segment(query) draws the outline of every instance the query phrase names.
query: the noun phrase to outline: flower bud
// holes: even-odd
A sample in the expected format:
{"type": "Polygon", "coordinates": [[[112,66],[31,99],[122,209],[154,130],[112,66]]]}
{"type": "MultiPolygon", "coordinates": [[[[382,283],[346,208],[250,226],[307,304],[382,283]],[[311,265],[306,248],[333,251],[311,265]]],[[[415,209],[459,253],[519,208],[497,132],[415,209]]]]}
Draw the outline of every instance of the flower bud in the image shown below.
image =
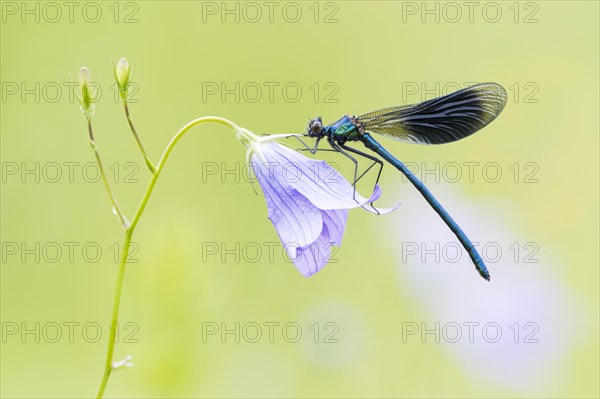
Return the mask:
{"type": "Polygon", "coordinates": [[[127,91],[132,79],[133,72],[128,61],[122,57],[114,68],[115,79],[119,88],[119,91],[123,100],[126,100],[127,91]]]}
{"type": "Polygon", "coordinates": [[[88,84],[91,80],[91,74],[88,68],[84,66],[82,66],[79,72],[79,82],[81,86],[88,84]]]}
{"type": "Polygon", "coordinates": [[[86,67],[82,67],[79,72],[78,79],[79,77],[79,82],[80,94],[79,98],[81,105],[81,109],[85,118],[89,120],[93,117],[94,107],[94,103],[96,99],[96,89],[91,79],[91,75],[90,71],[86,67]]]}

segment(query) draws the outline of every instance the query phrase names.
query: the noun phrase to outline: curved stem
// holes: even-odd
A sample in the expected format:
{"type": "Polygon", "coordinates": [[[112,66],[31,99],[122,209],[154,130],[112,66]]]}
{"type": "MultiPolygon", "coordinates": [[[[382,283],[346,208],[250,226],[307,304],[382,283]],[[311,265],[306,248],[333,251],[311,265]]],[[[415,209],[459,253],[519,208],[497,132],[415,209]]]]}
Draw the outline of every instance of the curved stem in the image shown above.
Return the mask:
{"type": "Polygon", "coordinates": [[[125,231],[129,227],[129,222],[120,209],[110,187],[106,173],[102,162],[100,157],[99,152],[94,139],[91,119],[88,119],[88,125],[89,141],[91,146],[93,150],[101,173],[101,177],[103,181],[106,190],[109,196],[113,209],[113,211],[117,216],[125,231]]]}
{"type": "Polygon", "coordinates": [[[113,303],[113,310],[111,323],[110,336],[108,344],[104,373],[97,394],[96,398],[102,398],[105,389],[110,376],[113,370],[113,358],[115,339],[118,320],[121,296],[130,244],[133,233],[149,199],[158,178],[169,156],[178,140],[192,128],[200,124],[210,122],[223,124],[232,128],[238,132],[240,128],[236,124],[224,118],[208,116],[196,119],[190,122],[180,129],[171,140],[167,146],[156,168],[156,172],[152,176],[145,193],[132,221],[126,228],[125,235],[118,272],[113,303]]]}
{"type": "Polygon", "coordinates": [[[167,160],[175,145],[184,134],[195,126],[200,124],[210,122],[223,124],[232,128],[236,131],[240,129],[236,124],[226,119],[219,117],[208,116],[196,119],[190,122],[180,129],[171,140],[167,146],[156,168],[156,172],[152,177],[150,181],[145,194],[134,217],[131,222],[130,229],[134,229],[138,222],[152,192],[158,178],[167,160]]]}
{"type": "Polygon", "coordinates": [[[132,132],[140,150],[149,169],[153,175],[156,174],[156,168],[155,166],[148,157],[137,132],[133,124],[132,118],[129,111],[128,104],[125,98],[123,98],[123,103],[126,116],[130,129],[132,132]]]}

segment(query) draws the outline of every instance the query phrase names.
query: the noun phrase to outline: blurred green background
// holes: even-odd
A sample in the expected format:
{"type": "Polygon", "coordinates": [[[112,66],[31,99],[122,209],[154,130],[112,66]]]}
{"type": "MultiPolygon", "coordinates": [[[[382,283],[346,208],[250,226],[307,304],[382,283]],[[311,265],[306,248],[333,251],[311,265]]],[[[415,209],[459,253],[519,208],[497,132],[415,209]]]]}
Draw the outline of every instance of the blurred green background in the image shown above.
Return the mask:
{"type": "MultiPolygon", "coordinates": [[[[377,217],[359,210],[351,211],[344,241],[331,264],[307,280],[283,257],[261,193],[257,197],[243,177],[244,151],[229,128],[208,124],[189,133],[174,150],[133,238],[138,250],[127,270],[115,359],[133,356],[134,367],[112,374],[106,397],[598,397],[599,361],[599,175],[599,3],[594,1],[481,2],[465,3],[384,1],[286,2],[269,3],[165,1],[58,3],[3,1],[2,5],[1,50],[2,263],[1,270],[1,396],[6,397],[90,397],[95,394],[103,367],[117,266],[114,256],[123,237],[95,171],[84,122],[70,88],[81,65],[86,65],[103,91],[94,122],[97,141],[120,205],[131,218],[149,179],[112,85],[112,64],[126,56],[135,67],[136,89],[131,111],[147,151],[155,161],[173,134],[190,119],[205,115],[223,116],[256,133],[303,132],[309,117],[320,115],[329,123],[344,115],[435,97],[473,82],[496,81],[508,89],[508,106],[494,124],[465,141],[435,148],[380,141],[402,160],[433,171],[424,180],[474,240],[502,250],[489,264],[493,280],[488,284],[478,277],[465,255],[455,263],[443,250],[454,238],[414,190],[394,169],[384,168],[382,205],[403,203],[393,215],[377,217]],[[501,172],[499,180],[482,172],[489,163],[501,172]],[[457,162],[463,175],[457,182],[448,176],[457,162]],[[468,180],[466,162],[478,165],[473,178],[468,180]],[[425,251],[439,244],[438,259],[425,251]],[[215,325],[220,330],[214,336],[205,333],[215,325]],[[258,325],[262,335],[253,343],[258,325]],[[223,327],[235,332],[222,336],[223,327]]],[[[334,155],[319,153],[349,176],[350,166],[334,155]]]]}

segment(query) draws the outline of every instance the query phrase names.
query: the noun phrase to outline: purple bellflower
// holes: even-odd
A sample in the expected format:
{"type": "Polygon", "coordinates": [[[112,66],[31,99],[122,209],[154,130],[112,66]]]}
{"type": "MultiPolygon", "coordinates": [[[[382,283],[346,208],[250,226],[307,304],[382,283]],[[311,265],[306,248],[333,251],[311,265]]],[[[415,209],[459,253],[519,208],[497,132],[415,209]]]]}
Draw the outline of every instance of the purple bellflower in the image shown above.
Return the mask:
{"type": "Polygon", "coordinates": [[[324,161],[317,161],[306,157],[297,151],[274,141],[279,138],[291,136],[285,135],[257,136],[241,127],[237,136],[247,149],[247,161],[251,166],[264,194],[268,208],[268,217],[274,225],[289,258],[304,277],[309,277],[321,269],[329,261],[332,246],[341,246],[349,209],[361,207],[369,212],[382,214],[394,211],[397,207],[376,210],[369,205],[381,196],[381,191],[377,185],[372,195],[367,199],[354,192],[354,187],[340,174],[324,161]]]}

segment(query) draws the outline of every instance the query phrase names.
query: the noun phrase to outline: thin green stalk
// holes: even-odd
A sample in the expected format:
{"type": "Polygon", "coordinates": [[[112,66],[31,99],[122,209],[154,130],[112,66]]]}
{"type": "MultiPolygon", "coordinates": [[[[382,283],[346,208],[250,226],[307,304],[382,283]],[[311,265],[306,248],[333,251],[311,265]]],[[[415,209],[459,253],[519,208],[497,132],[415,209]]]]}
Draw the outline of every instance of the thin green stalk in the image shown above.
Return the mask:
{"type": "Polygon", "coordinates": [[[103,181],[106,190],[108,194],[113,207],[114,212],[117,216],[124,229],[127,229],[129,225],[129,222],[120,209],[110,187],[107,176],[96,145],[93,134],[91,119],[88,119],[88,126],[89,138],[90,144],[93,150],[101,173],[101,177],[103,181]]]}
{"type": "Polygon", "coordinates": [[[143,146],[140,138],[133,124],[132,118],[129,111],[128,104],[125,98],[123,98],[123,103],[125,112],[130,129],[134,136],[140,150],[148,167],[153,175],[157,174],[156,173],[156,168],[155,166],[148,157],[146,152],[143,146]]]}
{"type": "Polygon", "coordinates": [[[113,304],[113,308],[109,340],[104,372],[100,386],[97,393],[97,398],[102,398],[105,388],[111,373],[113,370],[112,363],[117,326],[119,313],[122,290],[127,261],[129,252],[132,234],[132,230],[128,229],[125,233],[124,243],[123,244],[118,272],[113,304]]]}
{"type": "Polygon", "coordinates": [[[230,127],[235,130],[239,130],[238,126],[232,122],[224,118],[211,116],[207,116],[193,120],[180,129],[171,140],[167,146],[158,164],[157,165],[156,172],[152,177],[150,181],[145,194],[131,223],[130,228],[134,229],[138,222],[152,192],[158,178],[167,160],[175,145],[184,134],[195,126],[200,124],[210,122],[223,124],[230,127]]]}
{"type": "Polygon", "coordinates": [[[239,127],[232,122],[226,119],[218,117],[203,117],[192,121],[187,124],[176,133],[167,146],[157,166],[156,171],[152,176],[145,193],[132,221],[125,230],[125,237],[118,272],[113,303],[113,309],[110,334],[107,351],[105,366],[103,376],[96,396],[98,399],[102,398],[108,381],[113,369],[113,357],[116,332],[122,291],[130,244],[134,230],[144,210],[158,178],[169,156],[178,140],[192,128],[200,124],[210,122],[224,124],[239,132],[239,127]]]}

